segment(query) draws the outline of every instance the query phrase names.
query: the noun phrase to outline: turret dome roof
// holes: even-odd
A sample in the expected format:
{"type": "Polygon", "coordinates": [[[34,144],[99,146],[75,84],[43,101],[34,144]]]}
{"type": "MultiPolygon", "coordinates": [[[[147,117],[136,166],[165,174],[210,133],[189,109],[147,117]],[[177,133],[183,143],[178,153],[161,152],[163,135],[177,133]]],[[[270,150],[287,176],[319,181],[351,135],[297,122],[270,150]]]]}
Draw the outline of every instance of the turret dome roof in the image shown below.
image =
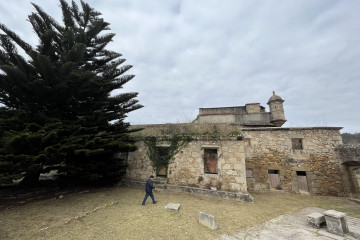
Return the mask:
{"type": "Polygon", "coordinates": [[[275,91],[273,91],[273,95],[269,98],[268,104],[275,101],[279,101],[284,102],[284,100],[279,96],[275,94],[275,91]]]}

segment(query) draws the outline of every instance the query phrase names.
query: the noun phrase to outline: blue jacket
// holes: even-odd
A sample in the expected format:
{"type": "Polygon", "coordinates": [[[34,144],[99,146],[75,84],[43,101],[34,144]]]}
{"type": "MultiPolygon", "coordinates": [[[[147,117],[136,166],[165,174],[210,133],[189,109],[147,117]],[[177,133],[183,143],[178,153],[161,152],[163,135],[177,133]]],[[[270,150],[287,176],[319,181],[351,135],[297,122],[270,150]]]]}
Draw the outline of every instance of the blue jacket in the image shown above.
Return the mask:
{"type": "Polygon", "coordinates": [[[152,193],[152,189],[154,189],[155,188],[151,179],[148,179],[146,183],[146,185],[145,189],[146,193],[152,193]]]}

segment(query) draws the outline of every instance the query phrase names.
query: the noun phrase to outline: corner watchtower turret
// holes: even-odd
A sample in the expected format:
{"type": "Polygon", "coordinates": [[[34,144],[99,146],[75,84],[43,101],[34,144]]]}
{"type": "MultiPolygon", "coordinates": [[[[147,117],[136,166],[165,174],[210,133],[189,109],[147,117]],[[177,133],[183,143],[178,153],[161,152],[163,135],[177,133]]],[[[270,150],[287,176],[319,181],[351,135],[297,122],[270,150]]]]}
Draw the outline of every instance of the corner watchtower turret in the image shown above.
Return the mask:
{"type": "Polygon", "coordinates": [[[276,126],[276,127],[280,127],[287,121],[285,118],[283,104],[284,100],[279,96],[275,94],[275,91],[273,91],[273,94],[269,100],[267,104],[269,105],[270,111],[270,123],[276,126]]]}

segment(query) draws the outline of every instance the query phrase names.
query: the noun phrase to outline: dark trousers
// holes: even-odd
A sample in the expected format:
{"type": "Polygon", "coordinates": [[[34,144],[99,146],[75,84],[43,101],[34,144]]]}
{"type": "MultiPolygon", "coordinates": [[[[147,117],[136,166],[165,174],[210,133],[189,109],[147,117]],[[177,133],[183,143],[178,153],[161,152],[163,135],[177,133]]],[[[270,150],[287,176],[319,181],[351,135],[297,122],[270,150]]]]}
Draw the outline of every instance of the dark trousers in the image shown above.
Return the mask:
{"type": "Polygon", "coordinates": [[[142,205],[145,205],[145,203],[148,197],[150,196],[154,204],[155,202],[156,204],[155,198],[154,200],[154,196],[152,192],[146,192],[146,194],[142,203],[142,205]]]}

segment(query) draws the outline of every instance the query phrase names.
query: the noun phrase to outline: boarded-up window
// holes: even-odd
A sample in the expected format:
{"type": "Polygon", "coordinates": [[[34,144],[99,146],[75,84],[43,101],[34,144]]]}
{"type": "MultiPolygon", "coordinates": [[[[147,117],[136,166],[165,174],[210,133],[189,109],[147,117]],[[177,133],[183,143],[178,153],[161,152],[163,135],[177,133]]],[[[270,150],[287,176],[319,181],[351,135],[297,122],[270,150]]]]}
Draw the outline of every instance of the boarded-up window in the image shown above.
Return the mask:
{"type": "Polygon", "coordinates": [[[251,168],[246,168],[246,178],[253,178],[253,169],[251,168]]]}
{"type": "Polygon", "coordinates": [[[217,149],[204,149],[204,171],[205,173],[209,173],[216,174],[217,172],[217,162],[218,158],[217,153],[217,149]]]}
{"type": "Polygon", "coordinates": [[[302,138],[294,138],[290,139],[292,140],[292,148],[295,150],[303,150],[302,138]]]}

